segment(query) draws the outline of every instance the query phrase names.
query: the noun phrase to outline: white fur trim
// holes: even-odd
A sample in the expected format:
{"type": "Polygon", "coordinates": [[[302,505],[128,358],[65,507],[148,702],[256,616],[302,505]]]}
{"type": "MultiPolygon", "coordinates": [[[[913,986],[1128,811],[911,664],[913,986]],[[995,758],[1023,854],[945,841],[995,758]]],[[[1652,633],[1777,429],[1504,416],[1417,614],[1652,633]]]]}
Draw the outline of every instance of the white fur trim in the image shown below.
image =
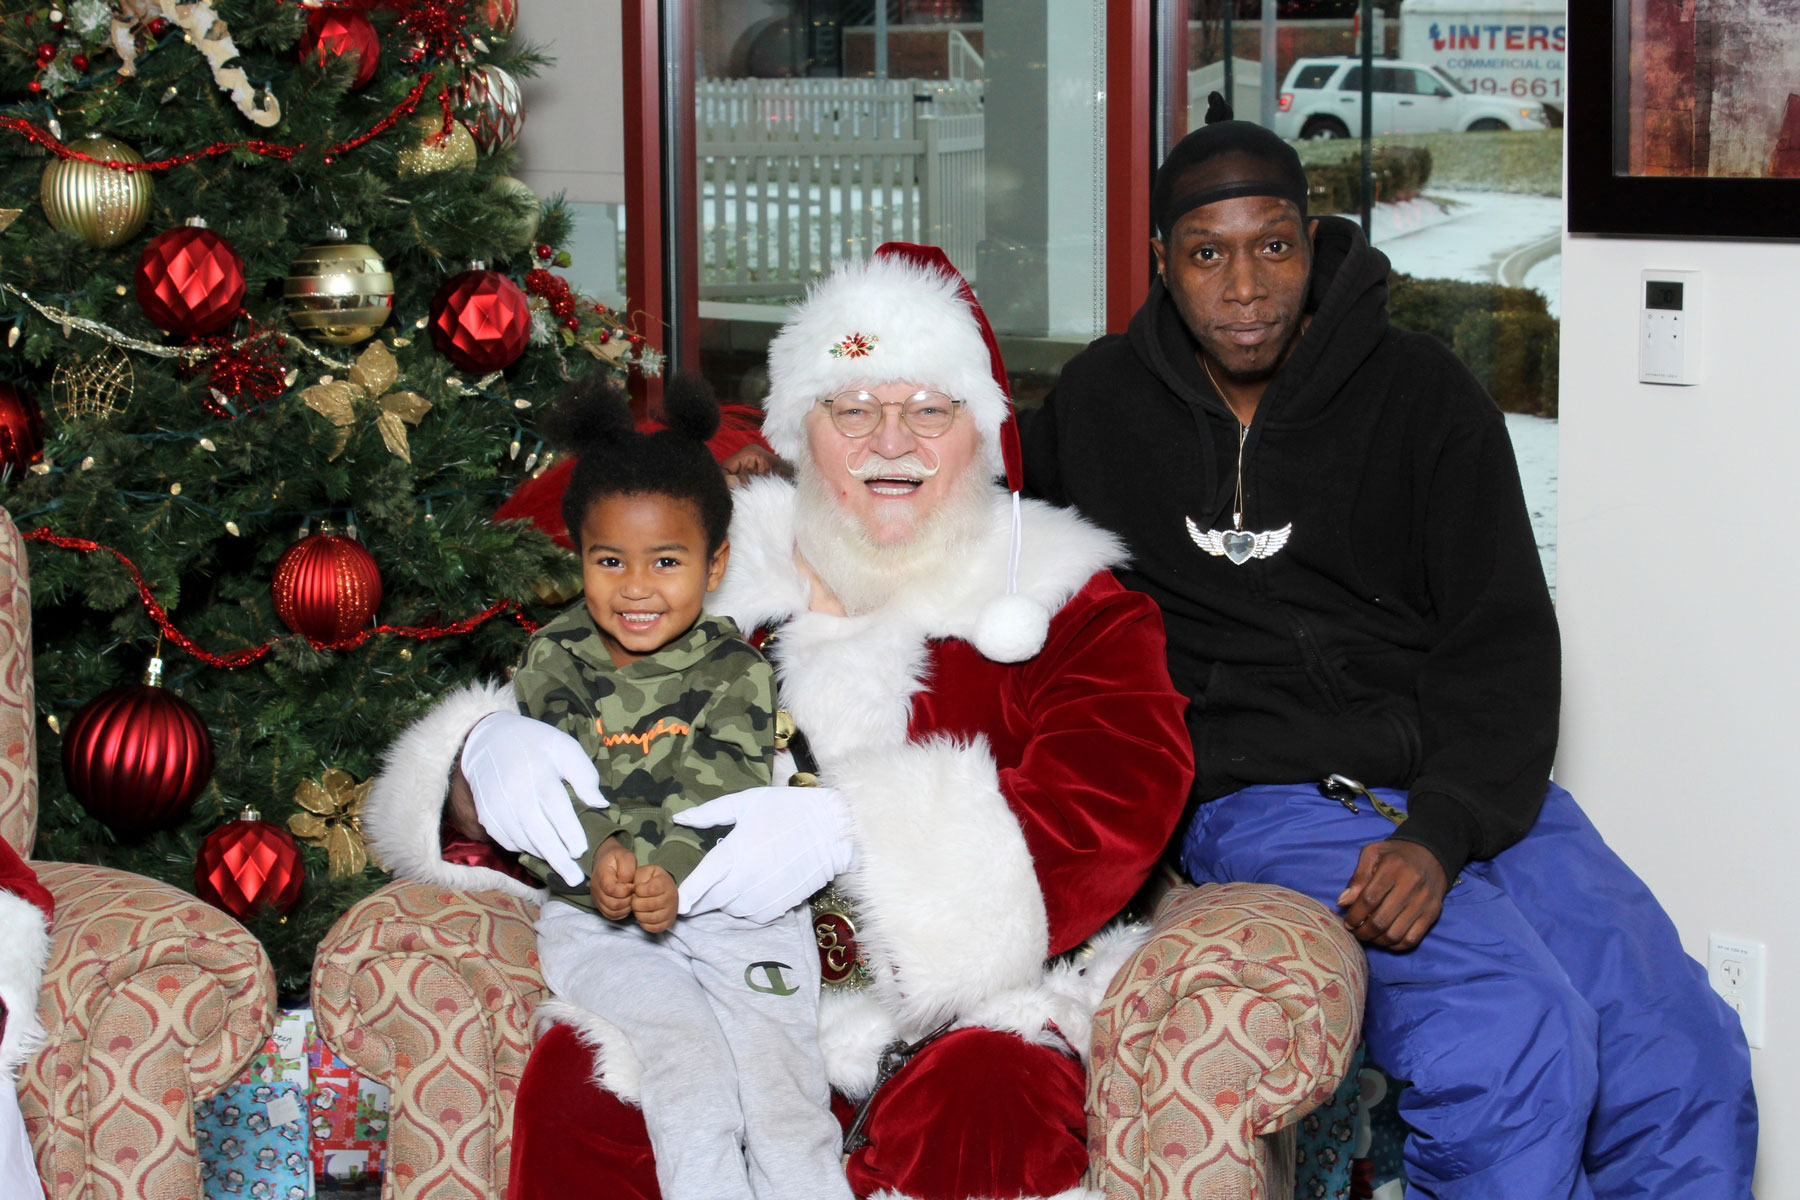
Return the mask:
{"type": "Polygon", "coordinates": [[[0,1038],[0,1087],[13,1078],[25,1061],[47,1038],[38,1013],[43,971],[51,950],[50,928],[41,909],[14,893],[0,891],[0,1000],[6,1007],[5,1037],[0,1038]]]}
{"type": "Polygon", "coordinates": [[[769,346],[769,389],[763,433],[777,453],[792,461],[805,453],[804,417],[818,400],[854,386],[906,382],[941,389],[962,402],[981,430],[984,459],[993,475],[1003,474],[998,433],[1011,408],[993,375],[992,358],[971,310],[959,293],[957,282],[935,270],[897,257],[873,257],[862,262],[845,264],[813,285],[769,346]],[[866,354],[858,357],[834,356],[831,350],[856,333],[875,342],[866,354]]]}
{"type": "Polygon", "coordinates": [[[494,712],[518,712],[510,684],[487,682],[456,689],[401,733],[387,749],[382,768],[364,804],[363,830],[377,862],[395,876],[461,890],[496,890],[539,903],[547,893],[495,870],[446,862],[442,857],[439,834],[450,774],[468,732],[480,719],[494,712]]]}
{"type": "Polygon", "coordinates": [[[827,989],[821,995],[819,1011],[821,1049],[829,1079],[836,1090],[852,1101],[859,1102],[873,1092],[877,1083],[880,1055],[886,1047],[901,1037],[899,1026],[871,989],[839,991],[827,989]]]}
{"type": "Polygon", "coordinates": [[[1041,603],[1021,595],[1002,595],[983,605],[973,635],[973,644],[982,655],[996,662],[1013,663],[1025,661],[1035,656],[1044,646],[1051,614],[1041,603]]]}
{"type": "MultiPolygon", "coordinates": [[[[993,1200],[1106,1200],[1104,1192],[1082,1187],[1077,1187],[1050,1197],[1023,1197],[993,1198],[993,1200]]],[[[917,1200],[902,1193],[889,1190],[884,1190],[873,1195],[869,1200],[917,1200]]],[[[988,1200],[988,1198],[971,1198],[966,1200],[988,1200]]]]}
{"type": "Polygon", "coordinates": [[[559,998],[551,997],[540,1003],[534,1013],[538,1034],[552,1023],[566,1025],[595,1052],[592,1082],[600,1088],[635,1106],[641,1104],[642,1067],[626,1038],[617,1026],[591,1011],[559,998]]]}
{"type": "Polygon", "coordinates": [[[922,743],[863,750],[833,763],[820,756],[826,779],[847,800],[859,853],[856,867],[838,881],[857,906],[858,941],[869,961],[872,992],[899,1021],[904,1035],[916,1036],[999,995],[1035,985],[1042,977],[1048,949],[1048,916],[1025,838],[999,787],[997,770],[984,741],[966,745],[935,737],[922,743]]]}

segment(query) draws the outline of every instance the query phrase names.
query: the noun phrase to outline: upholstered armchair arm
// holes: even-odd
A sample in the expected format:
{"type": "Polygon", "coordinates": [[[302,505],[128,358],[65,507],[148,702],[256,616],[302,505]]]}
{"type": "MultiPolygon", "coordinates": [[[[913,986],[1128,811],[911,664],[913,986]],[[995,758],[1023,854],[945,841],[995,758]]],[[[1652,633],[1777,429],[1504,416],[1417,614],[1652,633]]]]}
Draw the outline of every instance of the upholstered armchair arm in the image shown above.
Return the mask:
{"type": "Polygon", "coordinates": [[[1163,901],[1150,938],[1118,972],[1094,1020],[1088,1098],[1092,1185],[1111,1197],[1292,1194],[1292,1134],[1274,1138],[1331,1096],[1346,1072],[1359,1039],[1367,975],[1363,951],[1338,918],[1307,897],[1269,885],[1227,884],[1179,890],[1163,901]]]}
{"type": "Polygon", "coordinates": [[[420,882],[396,881],[366,898],[342,917],[319,947],[313,978],[314,1015],[325,1042],[359,1071],[392,1087],[385,1200],[429,1196],[500,1198],[508,1178],[512,1106],[533,1038],[533,1011],[545,995],[536,952],[536,904],[497,892],[459,892],[420,882]]]}
{"type": "Polygon", "coordinates": [[[230,1081],[264,1043],[274,1021],[275,993],[272,967],[260,944],[228,915],[173,887],[124,872],[87,865],[36,862],[34,868],[55,899],[51,954],[42,979],[38,1014],[49,1040],[27,1063],[19,1082],[20,1098],[44,1180],[52,1195],[79,1200],[103,1196],[198,1196],[201,1191],[192,1106],[230,1081]]]}

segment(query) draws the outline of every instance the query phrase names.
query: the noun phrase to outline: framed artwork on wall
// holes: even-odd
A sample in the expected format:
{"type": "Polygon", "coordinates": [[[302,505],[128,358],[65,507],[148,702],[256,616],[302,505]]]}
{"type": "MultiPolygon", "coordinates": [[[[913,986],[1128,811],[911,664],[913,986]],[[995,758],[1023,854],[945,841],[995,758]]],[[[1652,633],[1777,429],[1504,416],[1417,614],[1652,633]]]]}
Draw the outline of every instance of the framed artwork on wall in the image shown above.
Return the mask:
{"type": "Polygon", "coordinates": [[[1800,239],[1800,0],[1580,0],[1569,7],[1569,105],[1566,118],[1569,232],[1654,236],[1800,239]]]}

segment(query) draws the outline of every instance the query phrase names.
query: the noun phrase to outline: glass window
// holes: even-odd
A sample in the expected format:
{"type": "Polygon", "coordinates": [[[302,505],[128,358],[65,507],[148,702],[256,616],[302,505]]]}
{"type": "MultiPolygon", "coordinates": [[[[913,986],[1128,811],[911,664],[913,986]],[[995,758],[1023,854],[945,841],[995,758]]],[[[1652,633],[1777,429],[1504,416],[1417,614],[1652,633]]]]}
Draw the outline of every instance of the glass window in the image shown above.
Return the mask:
{"type": "Polygon", "coordinates": [[[1332,64],[1312,64],[1303,67],[1296,73],[1290,86],[1297,89],[1315,89],[1324,87],[1337,68],[1332,64]]]}
{"type": "Polygon", "coordinates": [[[763,395],[766,343],[809,282],[844,261],[862,259],[889,239],[940,245],[973,285],[995,329],[1020,404],[1047,391],[1062,363],[1104,330],[1104,0],[863,0],[701,0],[696,125],[702,367],[725,399],[753,403],[763,395]]]}

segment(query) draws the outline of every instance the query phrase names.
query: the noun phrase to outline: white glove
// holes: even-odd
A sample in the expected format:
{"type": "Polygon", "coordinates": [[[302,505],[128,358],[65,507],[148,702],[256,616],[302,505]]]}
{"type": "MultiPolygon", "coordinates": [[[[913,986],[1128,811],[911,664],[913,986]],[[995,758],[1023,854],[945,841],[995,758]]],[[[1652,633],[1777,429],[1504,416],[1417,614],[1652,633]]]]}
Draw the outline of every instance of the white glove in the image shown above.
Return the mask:
{"type": "Polygon", "coordinates": [[[856,849],[847,804],[832,787],[755,787],[730,794],[673,815],[674,822],[694,829],[732,824],[736,827],[705,855],[680,887],[678,911],[682,915],[716,909],[740,918],[766,924],[780,917],[856,863],[856,849]]]}
{"type": "Polygon", "coordinates": [[[564,781],[590,809],[610,806],[600,790],[596,766],[575,738],[550,724],[515,713],[496,712],[482,719],[467,735],[460,764],[471,788],[478,818],[485,832],[507,850],[531,854],[545,862],[572,887],[584,877],[575,859],[587,850],[587,838],[566,796],[564,781]]]}

